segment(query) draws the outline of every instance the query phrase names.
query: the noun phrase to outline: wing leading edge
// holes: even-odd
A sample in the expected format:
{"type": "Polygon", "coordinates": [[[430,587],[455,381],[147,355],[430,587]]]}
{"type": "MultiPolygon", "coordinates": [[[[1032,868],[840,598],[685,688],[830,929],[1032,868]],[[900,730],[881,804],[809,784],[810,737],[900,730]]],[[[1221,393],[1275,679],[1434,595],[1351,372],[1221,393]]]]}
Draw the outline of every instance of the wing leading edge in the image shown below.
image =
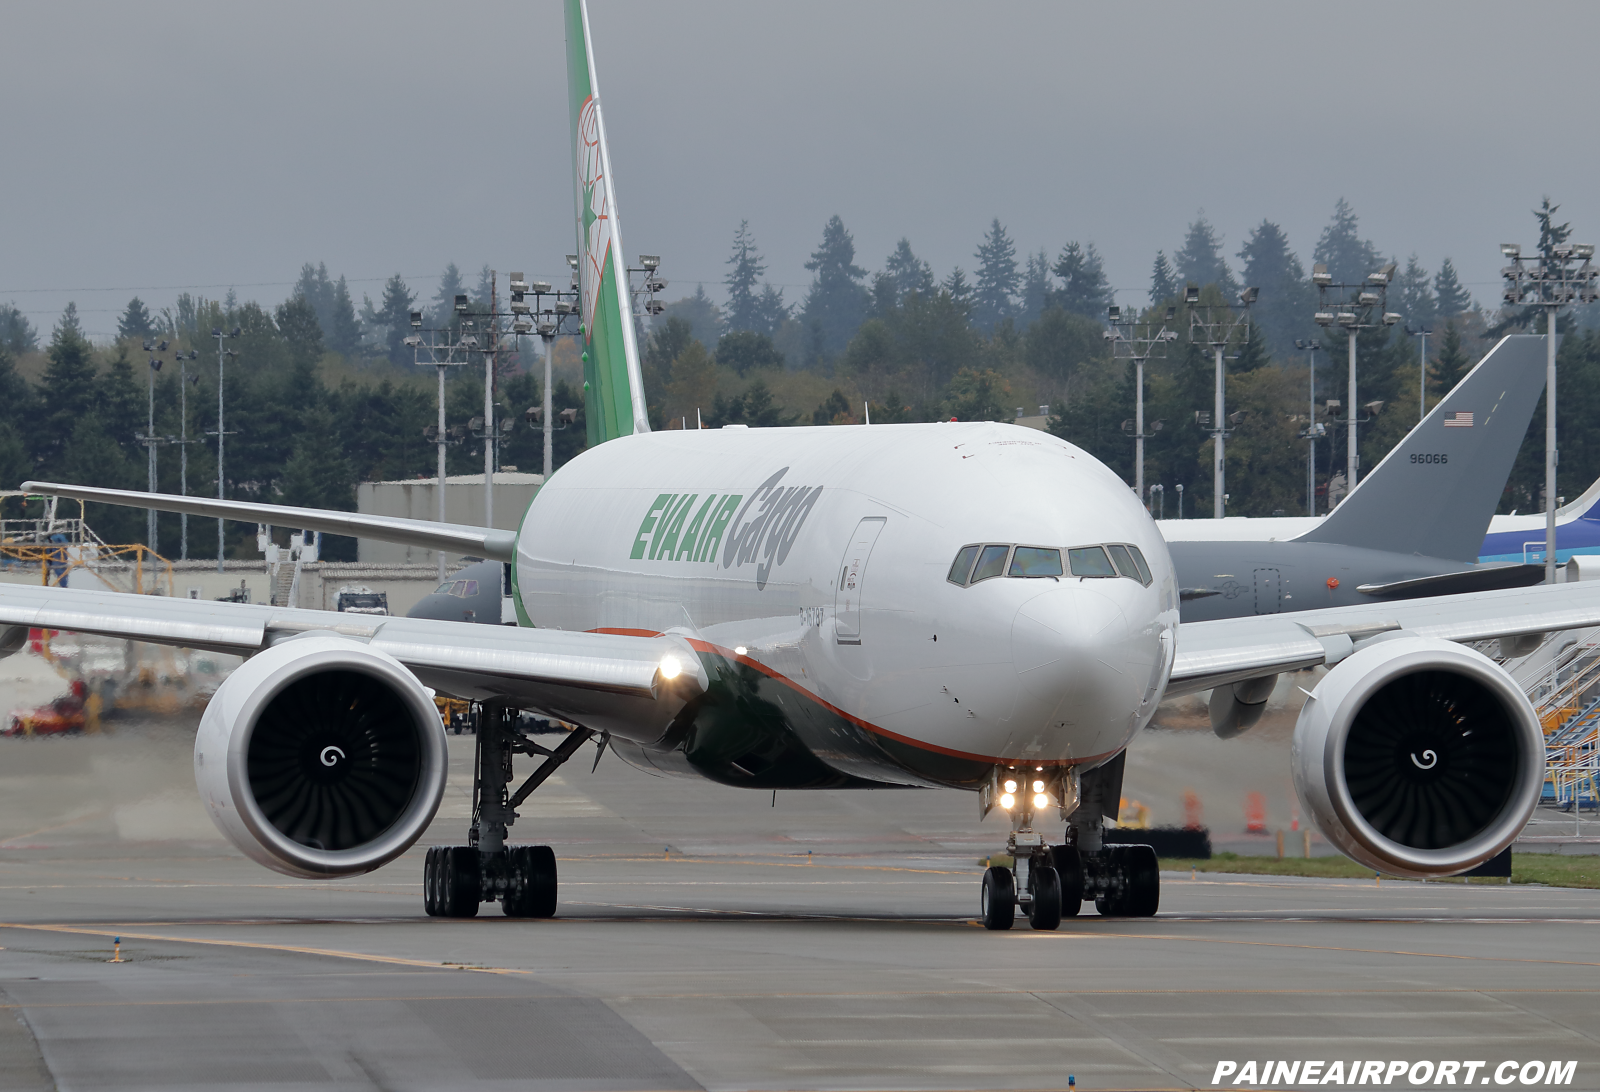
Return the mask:
{"type": "Polygon", "coordinates": [[[478,556],[504,562],[513,561],[517,533],[505,530],[357,513],[111,489],[77,485],[30,481],[22,484],[23,491],[87,501],[315,531],[346,536],[370,538],[412,546],[478,556]]]}
{"type": "Polygon", "coordinates": [[[1330,666],[1350,654],[1354,642],[1392,631],[1459,642],[1528,635],[1600,625],[1600,581],[1472,593],[1261,616],[1186,623],[1179,626],[1178,648],[1167,696],[1175,696],[1291,670],[1323,664],[1330,666]]]}

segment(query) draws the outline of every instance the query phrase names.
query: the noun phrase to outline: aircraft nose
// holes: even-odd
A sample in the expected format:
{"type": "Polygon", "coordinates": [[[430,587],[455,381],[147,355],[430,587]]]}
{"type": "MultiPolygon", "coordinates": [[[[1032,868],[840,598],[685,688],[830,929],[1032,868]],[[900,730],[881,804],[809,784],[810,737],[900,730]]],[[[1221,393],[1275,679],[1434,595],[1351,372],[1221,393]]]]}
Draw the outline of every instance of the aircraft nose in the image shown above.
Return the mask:
{"type": "MultiPolygon", "coordinates": [[[[1140,708],[1160,639],[1147,640],[1130,625],[1119,599],[1087,582],[1074,582],[1051,589],[1023,603],[1014,617],[1012,631],[1012,658],[1023,692],[1031,698],[1034,714],[1050,727],[1100,727],[1121,732],[1140,708]]],[[[1119,581],[1113,591],[1133,591],[1119,581]]]]}

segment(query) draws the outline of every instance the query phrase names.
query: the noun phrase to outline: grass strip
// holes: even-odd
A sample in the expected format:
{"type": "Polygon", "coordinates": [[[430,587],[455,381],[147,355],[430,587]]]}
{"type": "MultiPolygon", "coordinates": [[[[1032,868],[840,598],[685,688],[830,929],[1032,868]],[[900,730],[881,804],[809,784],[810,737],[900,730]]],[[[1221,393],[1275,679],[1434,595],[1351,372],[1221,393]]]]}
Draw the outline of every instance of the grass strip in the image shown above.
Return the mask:
{"type": "MultiPolygon", "coordinates": [[[[1220,873],[1338,878],[1373,878],[1375,871],[1342,856],[1304,858],[1267,856],[1245,856],[1223,851],[1206,860],[1163,858],[1160,863],[1163,870],[1220,873]]],[[[1541,884],[1560,887],[1600,889],[1600,855],[1566,856],[1542,853],[1514,853],[1512,857],[1512,884],[1541,884]]],[[[1497,877],[1453,877],[1439,882],[1503,884],[1505,879],[1497,877]]]]}

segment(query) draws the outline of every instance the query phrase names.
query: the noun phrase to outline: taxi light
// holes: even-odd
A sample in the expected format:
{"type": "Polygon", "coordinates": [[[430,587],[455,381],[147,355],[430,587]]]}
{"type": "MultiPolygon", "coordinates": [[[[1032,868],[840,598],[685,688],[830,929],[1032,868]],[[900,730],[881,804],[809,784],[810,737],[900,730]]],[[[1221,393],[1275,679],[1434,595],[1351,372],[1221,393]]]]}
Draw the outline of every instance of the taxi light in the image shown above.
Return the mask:
{"type": "Polygon", "coordinates": [[[1015,797],[1010,792],[1003,794],[1000,798],[1000,804],[1003,809],[1011,809],[1015,804],[1015,797]]]}
{"type": "Polygon", "coordinates": [[[682,670],[682,666],[676,656],[668,655],[661,660],[659,670],[661,677],[666,680],[672,680],[679,676],[682,670]]]}
{"type": "Polygon", "coordinates": [[[1040,793],[1044,792],[1045,788],[1044,782],[1041,780],[1035,780],[1032,786],[1034,793],[1040,793]]]}
{"type": "Polygon", "coordinates": [[[1035,795],[1034,800],[1034,807],[1042,809],[1048,807],[1049,799],[1046,794],[1040,792],[1035,795]]]}
{"type": "Polygon", "coordinates": [[[1015,780],[1007,779],[1004,783],[1004,788],[1007,794],[1015,793],[1018,789],[1018,784],[1015,780]]]}

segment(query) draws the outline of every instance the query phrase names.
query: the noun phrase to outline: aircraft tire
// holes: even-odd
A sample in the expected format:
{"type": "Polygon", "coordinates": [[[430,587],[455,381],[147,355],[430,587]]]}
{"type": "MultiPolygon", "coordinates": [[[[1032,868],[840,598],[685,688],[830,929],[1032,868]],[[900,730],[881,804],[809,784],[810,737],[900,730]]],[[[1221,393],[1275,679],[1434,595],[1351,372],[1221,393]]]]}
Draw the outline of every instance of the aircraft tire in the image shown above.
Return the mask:
{"type": "Polygon", "coordinates": [[[423,884],[424,890],[424,906],[426,914],[431,917],[439,916],[439,860],[443,847],[435,845],[428,847],[425,855],[423,884]]]}
{"type": "Polygon", "coordinates": [[[1014,876],[1009,869],[991,865],[985,872],[982,884],[981,907],[984,928],[991,930],[1009,930],[1015,921],[1016,896],[1014,876]]]}
{"type": "Polygon", "coordinates": [[[551,918],[556,912],[558,882],[556,861],[552,849],[547,846],[517,846],[508,848],[508,864],[513,880],[512,890],[502,900],[503,913],[509,917],[551,918]]]}
{"type": "Polygon", "coordinates": [[[1051,931],[1059,928],[1062,919],[1063,895],[1061,878],[1057,870],[1049,866],[1041,866],[1032,875],[1032,899],[1028,907],[1028,916],[1031,927],[1036,930],[1051,931]]]}
{"type": "Polygon", "coordinates": [[[455,918],[469,918],[477,915],[481,897],[481,866],[479,852],[476,846],[453,846],[442,848],[440,873],[441,878],[439,900],[440,916],[455,918]]]}
{"type": "Polygon", "coordinates": [[[1159,905],[1159,861],[1153,848],[1147,845],[1132,845],[1124,847],[1121,864],[1126,876],[1123,915],[1133,917],[1149,917],[1156,915],[1159,905]]]}
{"type": "Polygon", "coordinates": [[[1051,848],[1051,862],[1060,879],[1061,895],[1061,916],[1066,917],[1077,917],[1081,911],[1084,889],[1084,872],[1081,854],[1075,846],[1061,845],[1051,848]]]}

